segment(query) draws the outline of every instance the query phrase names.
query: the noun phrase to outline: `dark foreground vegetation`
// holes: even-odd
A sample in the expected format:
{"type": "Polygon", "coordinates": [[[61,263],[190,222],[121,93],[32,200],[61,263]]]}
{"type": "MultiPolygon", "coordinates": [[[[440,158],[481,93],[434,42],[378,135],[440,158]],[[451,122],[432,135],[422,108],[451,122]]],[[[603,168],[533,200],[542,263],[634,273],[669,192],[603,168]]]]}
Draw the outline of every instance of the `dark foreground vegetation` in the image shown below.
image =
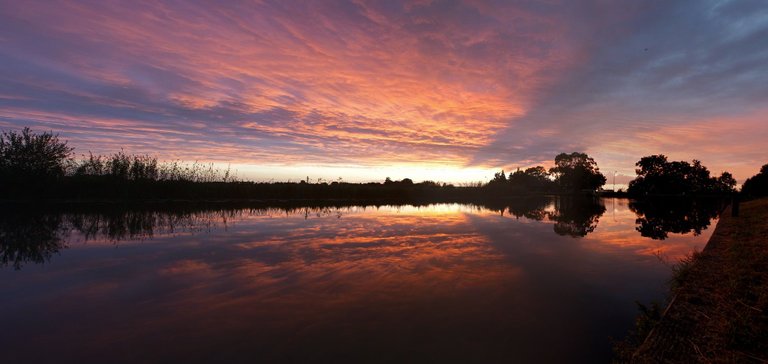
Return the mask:
{"type": "MultiPolygon", "coordinates": [[[[584,153],[562,153],[556,156],[552,169],[539,166],[518,170],[508,175],[502,170],[489,182],[463,186],[427,181],[416,183],[407,178],[399,181],[387,180],[381,183],[312,182],[308,179],[298,182],[279,182],[261,183],[239,180],[228,170],[220,170],[206,164],[177,162],[161,163],[148,155],[130,155],[120,152],[105,156],[89,154],[76,158],[73,149],[52,132],[34,133],[27,128],[19,132],[10,131],[0,134],[0,200],[32,200],[51,199],[88,201],[111,200],[195,199],[200,200],[242,199],[263,200],[322,200],[383,201],[395,203],[416,202],[475,202],[509,196],[555,194],[592,194],[600,192],[606,180],[593,158],[584,153]]],[[[736,182],[728,171],[711,178],[709,170],[698,162],[669,162],[662,154],[642,158],[637,164],[638,178],[630,183],[628,194],[635,197],[721,195],[734,193],[736,182]]],[[[745,183],[752,195],[765,194],[766,173],[762,172],[745,183]]]]}
{"type": "Polygon", "coordinates": [[[768,362],[768,238],[768,199],[764,198],[744,203],[739,216],[724,214],[705,249],[689,256],[675,267],[667,310],[660,305],[644,308],[643,313],[638,319],[637,331],[617,347],[620,361],[642,363],[735,362],[768,362]]]}

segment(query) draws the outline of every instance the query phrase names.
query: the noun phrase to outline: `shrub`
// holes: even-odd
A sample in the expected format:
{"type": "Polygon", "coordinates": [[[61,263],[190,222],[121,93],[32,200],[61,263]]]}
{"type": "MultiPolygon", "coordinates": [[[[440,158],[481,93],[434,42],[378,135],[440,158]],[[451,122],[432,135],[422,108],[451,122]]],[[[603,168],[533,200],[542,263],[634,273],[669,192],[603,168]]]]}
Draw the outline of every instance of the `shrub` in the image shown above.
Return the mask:
{"type": "Polygon", "coordinates": [[[67,146],[67,142],[59,139],[57,134],[50,132],[45,132],[41,134],[35,134],[29,128],[25,128],[19,133],[12,131],[3,132],[0,136],[0,182],[25,186],[37,185],[42,182],[58,178],[63,176],[68,166],[72,163],[71,156],[73,149],[67,146]]]}

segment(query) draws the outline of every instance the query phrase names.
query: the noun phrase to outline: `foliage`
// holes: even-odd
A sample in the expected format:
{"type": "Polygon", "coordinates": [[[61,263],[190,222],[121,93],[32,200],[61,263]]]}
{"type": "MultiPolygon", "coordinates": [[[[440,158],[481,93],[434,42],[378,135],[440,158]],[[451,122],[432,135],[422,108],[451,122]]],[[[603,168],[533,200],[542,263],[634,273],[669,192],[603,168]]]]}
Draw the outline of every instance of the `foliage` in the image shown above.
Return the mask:
{"type": "Polygon", "coordinates": [[[606,182],[606,177],[600,172],[595,160],[584,153],[573,152],[572,154],[562,153],[555,157],[555,167],[550,169],[550,174],[554,177],[557,184],[563,191],[567,192],[590,191],[594,191],[603,186],[606,182]]]}
{"type": "Polygon", "coordinates": [[[502,169],[501,171],[494,174],[494,178],[492,179],[490,183],[506,183],[507,181],[507,179],[504,171],[502,169]]]}
{"type": "Polygon", "coordinates": [[[94,155],[90,153],[88,158],[76,163],[74,175],[78,177],[92,176],[107,176],[111,178],[125,180],[158,180],[160,176],[157,159],[149,156],[127,155],[121,151],[113,155],[109,156],[94,155]]]}
{"type": "Polygon", "coordinates": [[[68,147],[66,141],[61,141],[55,133],[45,132],[41,134],[34,134],[29,128],[25,128],[19,133],[13,131],[3,132],[0,136],[0,181],[12,185],[27,186],[59,178],[63,176],[69,163],[73,148],[68,147]]]}
{"type": "Polygon", "coordinates": [[[548,171],[542,166],[531,167],[524,170],[518,169],[507,177],[503,170],[494,174],[494,178],[485,185],[490,192],[498,194],[511,194],[515,195],[535,193],[552,193],[563,192],[568,193],[594,191],[606,183],[606,178],[600,172],[594,159],[583,153],[574,152],[570,154],[562,153],[555,157],[555,166],[548,171]]]}
{"type": "Polygon", "coordinates": [[[718,177],[710,177],[710,171],[696,159],[691,163],[684,161],[669,161],[665,155],[653,155],[641,158],[636,164],[638,177],[629,183],[629,193],[635,195],[646,195],[669,194],[674,195],[697,194],[719,194],[734,193],[736,182],[730,172],[724,172],[718,177]]]}
{"type": "Polygon", "coordinates": [[[764,164],[761,168],[759,173],[747,179],[743,184],[741,192],[745,195],[749,197],[757,197],[768,196],[768,164],[764,164]]]}
{"type": "Polygon", "coordinates": [[[544,167],[540,166],[536,166],[522,170],[519,169],[515,172],[509,175],[509,183],[513,191],[520,192],[528,192],[541,193],[552,192],[554,189],[554,182],[550,179],[550,175],[544,167]]]}

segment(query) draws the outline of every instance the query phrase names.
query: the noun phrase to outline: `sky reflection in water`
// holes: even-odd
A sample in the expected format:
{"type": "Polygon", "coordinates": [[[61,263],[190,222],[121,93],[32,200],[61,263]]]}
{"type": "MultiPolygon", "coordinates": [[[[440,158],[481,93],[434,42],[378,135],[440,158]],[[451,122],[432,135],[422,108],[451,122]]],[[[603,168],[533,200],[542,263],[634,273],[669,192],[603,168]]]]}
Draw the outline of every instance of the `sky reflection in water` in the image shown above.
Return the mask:
{"type": "MultiPolygon", "coordinates": [[[[662,260],[672,262],[706,243],[715,221],[699,235],[670,233],[663,241],[642,237],[636,228],[645,211],[621,199],[600,201],[597,207],[550,200],[534,202],[534,208],[506,208],[502,211],[467,205],[356,207],[314,209],[209,211],[174,216],[160,213],[117,215],[120,221],[132,220],[133,231],[95,215],[58,215],[65,230],[58,253],[52,252],[44,264],[21,262],[15,270],[11,261],[0,270],[0,316],[5,328],[0,335],[0,346],[11,361],[84,360],[97,362],[186,360],[193,362],[228,361],[336,361],[422,361],[605,362],[610,357],[610,336],[622,337],[631,326],[637,311],[634,301],[661,300],[671,270],[662,260]]],[[[15,235],[5,231],[5,245],[15,235]]]]}

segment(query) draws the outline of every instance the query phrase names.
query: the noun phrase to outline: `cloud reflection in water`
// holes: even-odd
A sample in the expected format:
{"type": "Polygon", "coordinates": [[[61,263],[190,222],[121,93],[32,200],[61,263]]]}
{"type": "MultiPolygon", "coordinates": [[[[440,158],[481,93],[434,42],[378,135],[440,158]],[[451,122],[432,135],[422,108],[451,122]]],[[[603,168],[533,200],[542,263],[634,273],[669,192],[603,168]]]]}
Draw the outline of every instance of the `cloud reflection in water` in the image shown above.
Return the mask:
{"type": "MultiPolygon", "coordinates": [[[[5,345],[16,347],[11,359],[40,360],[55,352],[58,359],[124,360],[259,361],[403,361],[494,361],[514,359],[518,361],[603,360],[609,355],[609,335],[621,336],[635,317],[634,300],[659,299],[669,271],[653,254],[662,249],[671,259],[707,242],[707,229],[700,236],[674,235],[663,241],[644,238],[635,229],[636,216],[622,200],[599,202],[598,213],[576,214],[563,211],[561,201],[533,202],[534,210],[508,206],[503,209],[458,205],[214,211],[130,212],[108,215],[64,214],[60,218],[68,224],[69,249],[42,265],[24,265],[21,270],[3,269],[1,287],[11,298],[0,302],[3,321],[8,329],[0,337],[5,345]],[[587,223],[586,234],[554,234],[562,216],[570,216],[565,222],[587,223]]],[[[595,211],[594,206],[571,211],[595,211]]]]}

